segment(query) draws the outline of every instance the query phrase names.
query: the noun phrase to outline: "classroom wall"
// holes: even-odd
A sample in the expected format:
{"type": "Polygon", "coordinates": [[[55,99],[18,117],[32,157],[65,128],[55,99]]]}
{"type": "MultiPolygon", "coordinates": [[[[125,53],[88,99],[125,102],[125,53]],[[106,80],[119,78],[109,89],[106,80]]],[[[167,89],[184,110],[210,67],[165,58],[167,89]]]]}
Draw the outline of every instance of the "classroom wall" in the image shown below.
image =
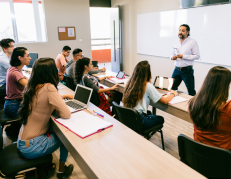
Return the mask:
{"type": "MultiPolygon", "coordinates": [[[[127,73],[131,75],[134,68],[136,64],[140,61],[144,60],[148,60],[151,66],[152,74],[153,78],[158,75],[163,76],[171,76],[174,69],[174,62],[167,58],[142,55],[137,54],[137,50],[136,46],[137,42],[137,14],[156,12],[166,11],[173,10],[179,10],[179,0],[120,0],[112,0],[112,7],[120,5],[121,7],[122,21],[123,43],[123,51],[124,69],[127,73]]],[[[216,65],[197,62],[196,61],[194,65],[195,87],[197,92],[200,88],[204,79],[210,69],[216,65]]],[[[183,82],[178,89],[187,92],[187,90],[183,82]]],[[[229,69],[231,70],[230,66],[229,69]]]]}
{"type": "MultiPolygon", "coordinates": [[[[22,43],[16,44],[17,47],[23,46],[27,48],[29,52],[37,52],[39,55],[39,57],[49,57],[56,58],[57,54],[62,52],[63,46],[67,45],[71,47],[72,49],[76,48],[80,48],[83,50],[83,54],[87,57],[92,58],[91,44],[90,21],[89,4],[89,0],[43,0],[44,3],[47,32],[47,42],[37,43],[22,43]],[[75,26],[76,34],[76,40],[71,40],[59,41],[58,36],[58,26],[75,26]],[[83,39],[80,43],[79,39],[83,39]]],[[[68,59],[72,59],[72,53],[68,58],[68,59]]]]}

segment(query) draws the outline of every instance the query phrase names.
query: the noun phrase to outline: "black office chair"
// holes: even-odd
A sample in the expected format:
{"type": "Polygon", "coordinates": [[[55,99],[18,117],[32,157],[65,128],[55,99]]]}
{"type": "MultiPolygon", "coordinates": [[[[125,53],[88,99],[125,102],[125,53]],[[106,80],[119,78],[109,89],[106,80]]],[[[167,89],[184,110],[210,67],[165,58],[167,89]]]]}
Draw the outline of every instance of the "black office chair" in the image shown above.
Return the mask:
{"type": "Polygon", "coordinates": [[[156,125],[148,129],[145,129],[144,131],[141,119],[139,113],[134,109],[129,108],[120,106],[115,102],[113,100],[112,105],[113,103],[113,108],[115,108],[115,110],[116,118],[122,123],[139,134],[143,135],[143,136],[149,140],[157,131],[161,133],[162,146],[163,150],[165,150],[163,136],[162,127],[163,129],[163,124],[156,125]]]}
{"type": "MultiPolygon", "coordinates": [[[[17,148],[17,144],[16,143],[8,145],[4,148],[0,156],[0,176],[3,178],[15,178],[15,176],[19,175],[26,172],[33,170],[37,170],[38,167],[42,167],[47,166],[52,164],[52,154],[38,158],[34,159],[27,159],[23,158],[17,148]]],[[[35,178],[37,179],[37,172],[35,172],[35,178]]]]}
{"type": "Polygon", "coordinates": [[[213,178],[213,179],[217,178],[221,179],[222,178],[226,178],[231,179],[231,151],[220,148],[207,145],[196,141],[182,134],[181,133],[178,137],[178,148],[181,161],[183,162],[195,170],[203,175],[208,178],[213,178]]]}
{"type": "Polygon", "coordinates": [[[94,67],[98,67],[98,61],[92,61],[93,68],[94,67]]]}
{"type": "MultiPolygon", "coordinates": [[[[4,110],[1,110],[0,113],[0,121],[2,132],[1,136],[3,136],[3,132],[4,126],[12,123],[18,120],[18,118],[10,118],[5,115],[4,110]]],[[[0,152],[3,148],[3,137],[0,137],[0,152]]]]}
{"type": "MultiPolygon", "coordinates": [[[[101,105],[100,104],[100,101],[99,96],[97,92],[93,90],[92,93],[91,97],[90,102],[97,106],[101,105]]],[[[84,86],[85,86],[85,84],[81,82],[83,81],[81,79],[80,84],[84,86]]]]}

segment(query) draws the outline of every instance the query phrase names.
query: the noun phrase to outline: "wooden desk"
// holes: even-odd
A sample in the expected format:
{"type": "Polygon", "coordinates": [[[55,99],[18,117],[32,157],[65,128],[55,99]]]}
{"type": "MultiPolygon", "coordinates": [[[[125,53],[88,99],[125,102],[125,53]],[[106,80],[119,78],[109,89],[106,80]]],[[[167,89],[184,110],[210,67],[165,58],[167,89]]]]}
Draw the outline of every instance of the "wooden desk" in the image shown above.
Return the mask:
{"type": "MultiPolygon", "coordinates": [[[[52,126],[55,132],[66,147],[79,166],[88,178],[112,179],[117,178],[121,179],[132,178],[146,178],[167,179],[171,178],[184,179],[186,178],[199,179],[204,177],[180,161],[131,130],[92,104],[90,104],[88,108],[91,112],[94,110],[105,115],[104,120],[111,122],[114,126],[100,133],[95,134],[84,139],[82,139],[73,133],[69,131],[64,127],[53,120],[52,121],[52,126]]],[[[73,91],[65,87],[64,89],[59,90],[59,94],[73,94],[73,91]]]]}
{"type": "MultiPolygon", "coordinates": [[[[153,107],[153,114],[156,114],[156,108],[160,109],[161,110],[166,112],[175,116],[191,123],[192,123],[192,121],[189,115],[188,110],[188,101],[172,105],[167,105],[160,102],[154,103],[151,101],[150,105],[153,107]]],[[[96,78],[103,76],[115,76],[116,74],[116,73],[109,71],[107,71],[104,73],[93,74],[93,76],[98,77],[96,78]]],[[[110,87],[114,85],[115,84],[111,81],[106,79],[106,80],[101,81],[99,82],[105,85],[110,87]]],[[[123,93],[125,87],[124,84],[120,84],[117,91],[123,93]]],[[[193,98],[192,97],[192,96],[185,94],[179,94],[179,96],[181,96],[187,99],[193,98]]]]}

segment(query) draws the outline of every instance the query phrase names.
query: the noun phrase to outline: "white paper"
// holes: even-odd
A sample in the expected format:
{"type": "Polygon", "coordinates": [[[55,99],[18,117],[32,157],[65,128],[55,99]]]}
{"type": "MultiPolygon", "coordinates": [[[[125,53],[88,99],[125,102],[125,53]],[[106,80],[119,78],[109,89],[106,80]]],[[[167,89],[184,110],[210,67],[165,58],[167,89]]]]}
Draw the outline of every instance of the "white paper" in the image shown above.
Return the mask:
{"type": "Polygon", "coordinates": [[[180,103],[186,101],[188,101],[188,99],[178,96],[176,96],[168,103],[172,105],[173,104],[180,103]]]}
{"type": "Polygon", "coordinates": [[[75,36],[74,32],[74,28],[68,28],[68,37],[74,37],[75,36]]]}
{"type": "Polygon", "coordinates": [[[122,83],[126,84],[127,83],[129,79],[123,79],[113,78],[108,79],[110,80],[117,84],[122,83]]]}
{"type": "Polygon", "coordinates": [[[85,137],[90,135],[100,130],[100,129],[104,129],[112,125],[112,124],[88,113],[84,111],[79,111],[81,112],[78,112],[71,114],[71,118],[69,119],[64,119],[60,118],[55,120],[57,121],[78,135],[84,138],[85,137]]]}
{"type": "Polygon", "coordinates": [[[65,32],[65,28],[59,28],[59,32],[65,32]]]}

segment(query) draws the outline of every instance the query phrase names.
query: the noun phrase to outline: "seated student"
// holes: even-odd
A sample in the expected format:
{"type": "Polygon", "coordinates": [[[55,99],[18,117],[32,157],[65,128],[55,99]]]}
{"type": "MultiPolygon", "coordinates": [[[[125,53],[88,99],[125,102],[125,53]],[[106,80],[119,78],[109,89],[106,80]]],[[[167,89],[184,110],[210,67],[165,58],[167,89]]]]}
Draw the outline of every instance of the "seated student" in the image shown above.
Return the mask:
{"type": "MultiPolygon", "coordinates": [[[[84,85],[93,89],[93,91],[97,92],[99,95],[100,103],[98,107],[103,110],[107,113],[111,115],[110,106],[103,93],[112,91],[112,90],[116,89],[118,84],[113,86],[113,87],[105,89],[101,89],[99,86],[98,80],[94,77],[89,75],[89,72],[92,71],[93,66],[91,61],[89,58],[83,57],[85,58],[80,59],[75,63],[74,72],[74,80],[76,84],[83,83],[83,85],[84,85]]],[[[108,77],[102,77],[98,79],[101,80],[102,80],[106,78],[111,78],[111,76],[106,76],[108,77]]],[[[114,95],[110,93],[109,95],[112,95],[112,99],[114,95]]],[[[115,98],[114,100],[116,100],[115,98]]]]}
{"type": "Polygon", "coordinates": [[[38,158],[52,153],[60,147],[60,156],[59,169],[57,174],[57,178],[62,178],[71,175],[73,169],[73,165],[65,166],[65,163],[68,155],[68,151],[57,136],[52,130],[50,124],[50,118],[53,111],[54,111],[61,117],[67,119],[71,117],[71,113],[62,98],[73,98],[73,95],[62,95],[62,96],[58,93],[57,86],[59,82],[58,72],[53,58],[40,58],[34,62],[30,79],[24,91],[22,104],[19,113],[19,118],[22,125],[18,138],[17,147],[21,154],[27,159],[38,158]]]}
{"type": "MultiPolygon", "coordinates": [[[[28,52],[26,48],[22,47],[18,47],[16,48],[15,48],[12,54],[10,62],[11,67],[9,67],[7,71],[6,82],[6,92],[7,96],[5,98],[4,111],[7,116],[11,118],[14,118],[18,116],[18,110],[20,106],[20,104],[22,100],[22,94],[25,86],[27,85],[28,81],[27,77],[23,76],[22,69],[24,65],[29,65],[31,59],[28,52]]],[[[21,125],[18,121],[16,121],[6,128],[6,131],[7,135],[12,136],[17,136],[21,125]]]]}
{"type": "Polygon", "coordinates": [[[68,46],[64,46],[63,49],[62,53],[57,56],[55,62],[56,66],[58,70],[59,80],[63,80],[64,79],[64,75],[66,72],[66,63],[68,62],[67,57],[70,55],[71,51],[70,53],[71,48],[68,46]]]}
{"type": "MultiPolygon", "coordinates": [[[[76,85],[74,84],[73,75],[73,71],[75,64],[75,63],[78,59],[82,59],[83,55],[82,57],[82,50],[77,48],[78,49],[74,49],[72,53],[73,55],[73,59],[69,61],[66,67],[66,73],[64,75],[66,79],[67,84],[67,88],[68,87],[74,91],[75,91],[76,85]]],[[[93,69],[95,70],[89,71],[89,75],[101,72],[105,72],[106,70],[105,68],[99,69],[96,67],[93,69]]]]}
{"type": "Polygon", "coordinates": [[[14,40],[12,39],[2,39],[0,42],[0,46],[1,46],[3,51],[1,52],[0,53],[0,95],[6,96],[6,78],[7,70],[10,66],[10,58],[14,49],[14,40]]]}
{"type": "Polygon", "coordinates": [[[122,101],[125,107],[133,108],[137,110],[139,113],[141,117],[144,129],[147,129],[157,124],[163,124],[164,122],[164,118],[160,116],[153,115],[152,116],[150,111],[148,111],[148,107],[151,99],[154,103],[155,103],[159,101],[165,104],[166,104],[173,99],[172,98],[178,94],[175,90],[169,95],[171,96],[164,97],[160,94],[150,81],[152,77],[150,67],[148,61],[140,61],[136,66],[131,77],[127,83],[126,87],[125,88],[122,101]]]}
{"type": "Polygon", "coordinates": [[[190,100],[189,105],[189,112],[192,120],[194,124],[194,140],[213,146],[218,147],[225,149],[231,150],[231,100],[227,101],[229,96],[229,92],[231,81],[231,73],[229,69],[220,66],[216,66],[209,71],[199,92],[190,100]]]}

